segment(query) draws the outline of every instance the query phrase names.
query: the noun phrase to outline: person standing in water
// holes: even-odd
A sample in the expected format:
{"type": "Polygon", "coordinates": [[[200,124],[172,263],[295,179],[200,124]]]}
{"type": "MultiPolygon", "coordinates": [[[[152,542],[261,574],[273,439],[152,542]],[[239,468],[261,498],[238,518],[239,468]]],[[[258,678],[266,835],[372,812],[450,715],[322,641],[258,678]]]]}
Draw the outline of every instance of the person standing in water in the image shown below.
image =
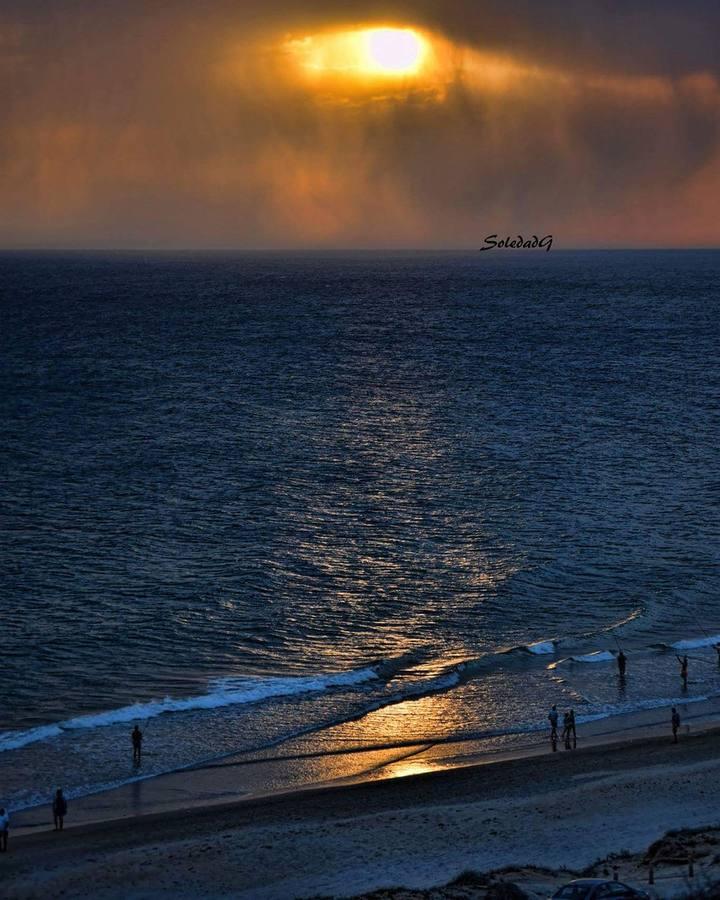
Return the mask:
{"type": "Polygon", "coordinates": [[[678,732],[680,725],[680,716],[675,707],[673,707],[672,710],[671,721],[673,737],[673,742],[678,744],[678,732]]]}
{"type": "Polygon", "coordinates": [[[139,728],[140,727],[136,724],[131,734],[133,750],[133,762],[135,765],[139,765],[141,761],[142,749],[143,734],[139,728]]]}
{"type": "Polygon", "coordinates": [[[0,852],[7,852],[8,848],[9,826],[9,815],[5,808],[0,808],[0,852]]]}
{"type": "Polygon", "coordinates": [[[573,749],[576,749],[577,745],[576,720],[574,710],[571,709],[568,714],[569,720],[569,727],[568,738],[572,735],[572,745],[573,749]]]}
{"type": "Polygon", "coordinates": [[[626,669],[627,659],[622,649],[620,649],[617,658],[617,664],[620,677],[624,678],[626,673],[626,669]]]}
{"type": "Polygon", "coordinates": [[[676,656],[680,664],[680,673],[683,684],[683,688],[687,690],[688,682],[688,659],[687,655],[682,656],[684,657],[676,656]]]}
{"type": "Polygon", "coordinates": [[[64,818],[67,812],[67,803],[64,797],[62,789],[58,788],[54,797],[52,805],[54,821],[54,830],[63,830],[64,818]]]}

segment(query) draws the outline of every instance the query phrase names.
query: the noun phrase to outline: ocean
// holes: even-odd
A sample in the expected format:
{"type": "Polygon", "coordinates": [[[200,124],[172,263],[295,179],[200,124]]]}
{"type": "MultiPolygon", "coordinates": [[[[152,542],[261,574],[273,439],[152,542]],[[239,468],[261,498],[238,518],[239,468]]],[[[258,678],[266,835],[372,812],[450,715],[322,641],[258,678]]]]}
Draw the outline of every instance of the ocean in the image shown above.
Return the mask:
{"type": "Polygon", "coordinates": [[[45,802],[58,784],[71,797],[245,751],[284,746],[303,734],[330,750],[343,723],[366,723],[357,730],[372,745],[454,739],[466,734],[498,742],[544,733],[548,706],[574,707],[580,723],[720,695],[720,671],[712,645],[720,639],[720,384],[719,251],[563,252],[547,253],[28,253],[0,255],[2,410],[0,802],[13,809],[45,802]],[[146,733],[142,771],[130,766],[129,730],[137,721],[146,733]],[[675,652],[691,654],[688,692],[682,692],[675,652]],[[628,678],[618,681],[614,655],[621,645],[628,655],[628,678]]]}

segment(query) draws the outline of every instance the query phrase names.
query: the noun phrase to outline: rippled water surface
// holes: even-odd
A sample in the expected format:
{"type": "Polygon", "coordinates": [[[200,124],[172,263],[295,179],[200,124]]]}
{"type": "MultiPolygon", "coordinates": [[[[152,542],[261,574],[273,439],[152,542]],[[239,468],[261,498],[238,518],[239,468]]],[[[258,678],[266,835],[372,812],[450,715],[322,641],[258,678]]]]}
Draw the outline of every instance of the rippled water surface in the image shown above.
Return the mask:
{"type": "MultiPolygon", "coordinates": [[[[720,351],[717,290],[720,254],[713,252],[553,253],[548,254],[230,255],[1,255],[2,321],[2,703],[0,717],[0,771],[47,771],[79,789],[123,779],[126,723],[144,719],[169,747],[150,772],[273,741],[441,691],[445,710],[437,720],[404,718],[402,734],[446,728],[454,696],[459,729],[472,709],[473,727],[499,730],[542,722],[545,703],[568,700],[592,712],[674,698],[677,688],[670,645],[680,639],[708,645],[719,631],[720,351]],[[636,679],[622,698],[611,685],[610,664],[569,660],[599,649],[615,650],[619,639],[635,662],[636,679]],[[551,639],[547,654],[515,649],[551,639]]],[[[720,685],[709,654],[690,693],[714,694],[720,685]]]]}

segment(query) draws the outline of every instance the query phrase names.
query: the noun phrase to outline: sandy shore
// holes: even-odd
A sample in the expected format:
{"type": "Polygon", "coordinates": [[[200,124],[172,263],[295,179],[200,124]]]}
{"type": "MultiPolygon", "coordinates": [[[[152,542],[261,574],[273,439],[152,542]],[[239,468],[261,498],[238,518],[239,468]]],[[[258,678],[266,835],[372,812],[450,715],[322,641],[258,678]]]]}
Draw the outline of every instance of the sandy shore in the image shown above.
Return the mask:
{"type": "MultiPolygon", "coordinates": [[[[540,892],[568,876],[560,867],[578,871],[611,854],[622,852],[631,871],[622,875],[640,886],[648,874],[636,855],[670,830],[719,826],[720,731],[715,730],[672,744],[665,738],[654,738],[421,775],[245,801],[67,829],[61,834],[43,832],[13,837],[10,853],[0,858],[0,896],[18,898],[65,896],[81,898],[203,897],[278,898],[355,895],[396,885],[419,889],[447,883],[466,870],[485,873],[507,867],[521,867],[534,885],[532,866],[551,870],[540,892]]],[[[715,855],[707,853],[700,864],[701,878],[716,875],[715,855]]],[[[677,893],[683,880],[658,881],[665,895],[677,893]]]]}

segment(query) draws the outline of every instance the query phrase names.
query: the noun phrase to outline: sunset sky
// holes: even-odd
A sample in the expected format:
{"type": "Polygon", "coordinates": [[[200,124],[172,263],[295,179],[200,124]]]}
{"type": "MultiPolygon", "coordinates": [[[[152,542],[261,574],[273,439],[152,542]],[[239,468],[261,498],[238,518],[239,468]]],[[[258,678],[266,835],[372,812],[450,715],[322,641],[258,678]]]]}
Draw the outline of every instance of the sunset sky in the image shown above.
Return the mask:
{"type": "Polygon", "coordinates": [[[353,247],[476,248],[487,233],[553,233],[556,246],[720,246],[720,52],[720,4],[715,0],[421,0],[417,2],[337,3],[110,0],[0,0],[0,247],[278,248],[353,247]]]}

